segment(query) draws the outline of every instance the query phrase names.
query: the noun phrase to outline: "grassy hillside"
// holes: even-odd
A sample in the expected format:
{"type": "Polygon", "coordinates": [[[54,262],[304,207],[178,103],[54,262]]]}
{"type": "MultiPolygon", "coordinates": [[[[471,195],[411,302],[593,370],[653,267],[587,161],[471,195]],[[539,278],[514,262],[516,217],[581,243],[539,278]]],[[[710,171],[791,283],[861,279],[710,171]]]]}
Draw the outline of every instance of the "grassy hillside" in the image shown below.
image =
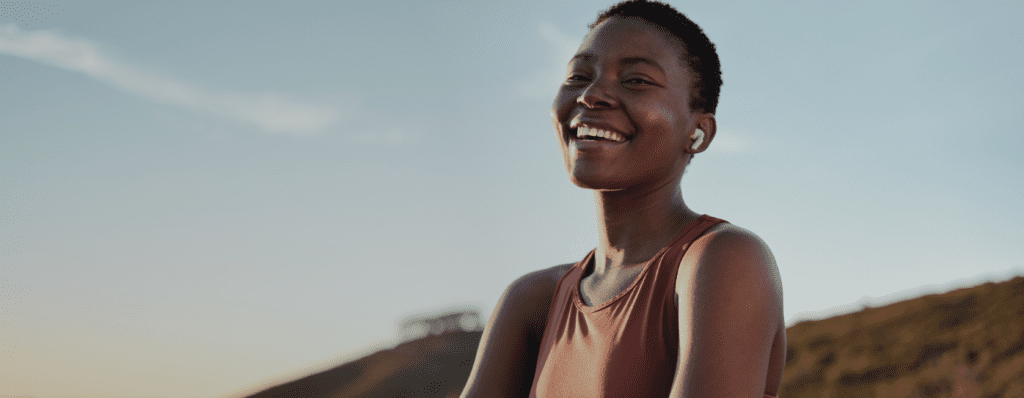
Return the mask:
{"type": "Polygon", "coordinates": [[[919,298],[819,321],[802,322],[787,329],[788,339],[787,363],[781,394],[786,397],[1024,397],[1024,278],[1018,277],[1002,283],[992,283],[919,298]]]}
{"type": "MultiPolygon", "coordinates": [[[[944,397],[1024,398],[1024,278],[1018,277],[1001,283],[992,283],[914,299],[823,320],[801,322],[788,328],[787,364],[780,396],[785,398],[812,397],[944,397]]],[[[422,338],[255,394],[251,398],[449,397],[457,397],[469,374],[480,337],[480,332],[454,332],[422,338]]]]}
{"type": "Polygon", "coordinates": [[[476,349],[481,336],[481,332],[451,332],[404,343],[392,349],[378,352],[357,360],[265,390],[250,396],[250,398],[302,398],[423,397],[457,397],[466,381],[473,364],[476,349]]]}

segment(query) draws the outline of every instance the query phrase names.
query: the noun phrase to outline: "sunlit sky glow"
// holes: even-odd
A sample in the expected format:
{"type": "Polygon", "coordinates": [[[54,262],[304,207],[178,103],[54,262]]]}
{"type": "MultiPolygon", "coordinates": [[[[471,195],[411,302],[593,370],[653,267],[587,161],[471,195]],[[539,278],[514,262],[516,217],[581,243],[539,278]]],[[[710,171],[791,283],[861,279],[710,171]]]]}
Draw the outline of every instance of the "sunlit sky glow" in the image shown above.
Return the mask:
{"type": "MultiPolygon", "coordinates": [[[[477,306],[487,318],[505,286],[528,271],[579,260],[597,243],[592,195],[568,182],[551,125],[550,105],[566,65],[596,14],[612,2],[443,3],[379,1],[357,3],[175,0],[156,2],[103,1],[38,3],[32,12],[1,1],[0,33],[0,396],[67,397],[221,397],[284,381],[394,343],[401,317],[456,306],[477,306]]],[[[1021,2],[943,3],[736,2],[671,2],[703,27],[721,54],[724,84],[717,116],[719,132],[709,151],[696,157],[683,180],[683,195],[692,209],[728,220],[760,235],[774,251],[783,280],[787,325],[948,289],[1024,275],[1024,160],[1024,75],[1024,6],[1021,2]]]]}

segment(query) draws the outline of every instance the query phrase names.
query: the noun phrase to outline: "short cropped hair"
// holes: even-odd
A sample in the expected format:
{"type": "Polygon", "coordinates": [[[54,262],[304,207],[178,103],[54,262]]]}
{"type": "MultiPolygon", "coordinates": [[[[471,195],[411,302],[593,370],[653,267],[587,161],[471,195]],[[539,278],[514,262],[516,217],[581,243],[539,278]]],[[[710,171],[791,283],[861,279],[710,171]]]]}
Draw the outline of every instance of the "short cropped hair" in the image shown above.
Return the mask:
{"type": "Polygon", "coordinates": [[[683,62],[695,73],[694,92],[690,105],[692,109],[715,113],[722,83],[720,62],[714,45],[698,25],[671,6],[657,1],[637,0],[627,0],[619,3],[600,13],[595,22],[588,27],[592,30],[603,21],[614,17],[627,18],[638,18],[661,28],[669,33],[683,46],[683,62]]]}

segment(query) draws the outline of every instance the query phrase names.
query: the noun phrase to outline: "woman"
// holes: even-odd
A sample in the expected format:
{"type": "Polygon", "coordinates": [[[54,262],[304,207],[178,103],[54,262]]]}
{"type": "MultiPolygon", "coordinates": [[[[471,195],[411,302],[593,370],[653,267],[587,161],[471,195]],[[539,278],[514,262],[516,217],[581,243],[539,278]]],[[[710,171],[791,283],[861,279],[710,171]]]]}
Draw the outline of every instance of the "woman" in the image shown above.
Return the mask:
{"type": "Polygon", "coordinates": [[[696,214],[684,204],[679,182],[693,155],[707,149],[716,135],[715,107],[721,82],[719,62],[713,46],[698,26],[668,5],[654,2],[630,1],[617,4],[600,15],[567,68],[569,72],[553,103],[552,118],[570,178],[575,185],[593,190],[598,214],[599,245],[578,264],[565,264],[527,274],[508,286],[485,329],[463,397],[773,397],[777,394],[785,361],[786,343],[781,284],[775,262],[767,246],[753,233],[710,216],[696,214]]]}

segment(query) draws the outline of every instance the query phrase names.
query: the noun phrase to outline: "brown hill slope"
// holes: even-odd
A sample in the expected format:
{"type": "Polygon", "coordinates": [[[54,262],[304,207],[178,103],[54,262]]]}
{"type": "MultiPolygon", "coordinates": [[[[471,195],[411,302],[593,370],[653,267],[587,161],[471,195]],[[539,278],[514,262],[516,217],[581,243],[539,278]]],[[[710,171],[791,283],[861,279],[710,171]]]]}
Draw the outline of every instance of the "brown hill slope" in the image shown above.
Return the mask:
{"type": "Polygon", "coordinates": [[[458,397],[472,367],[477,347],[481,336],[481,332],[449,332],[404,343],[390,350],[384,350],[334,368],[273,387],[250,396],[249,398],[299,398],[440,397],[458,397]]]}
{"type": "MultiPolygon", "coordinates": [[[[943,397],[1024,398],[1024,278],[1018,277],[1001,283],[992,283],[914,299],[822,320],[801,322],[788,328],[787,364],[780,396],[787,398],[810,397],[943,397]]],[[[480,337],[480,332],[452,332],[412,341],[340,366],[262,391],[250,398],[363,397],[457,397],[469,374],[480,337]]]]}
{"type": "Polygon", "coordinates": [[[1001,283],[991,283],[918,298],[822,320],[798,323],[787,329],[788,344],[786,369],[781,394],[786,397],[1024,397],[1024,278],[1018,277],[1001,283]]]}

